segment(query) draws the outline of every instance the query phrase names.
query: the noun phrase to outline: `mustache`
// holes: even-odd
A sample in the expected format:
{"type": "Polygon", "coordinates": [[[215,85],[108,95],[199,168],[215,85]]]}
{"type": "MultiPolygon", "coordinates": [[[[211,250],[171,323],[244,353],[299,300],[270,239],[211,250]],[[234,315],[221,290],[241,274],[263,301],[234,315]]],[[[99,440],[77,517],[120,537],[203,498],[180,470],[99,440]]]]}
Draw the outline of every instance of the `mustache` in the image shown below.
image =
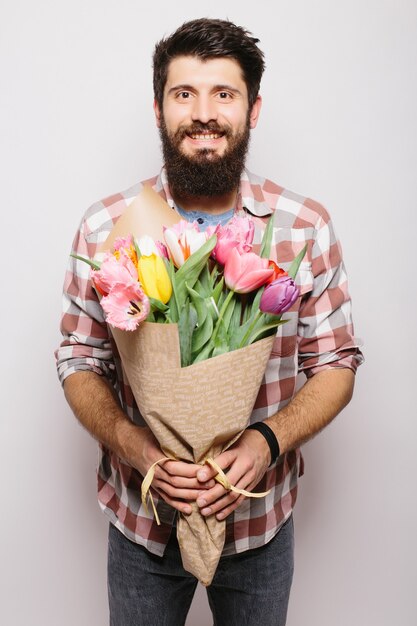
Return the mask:
{"type": "Polygon", "coordinates": [[[226,126],[221,126],[216,122],[212,121],[205,124],[200,122],[197,122],[187,126],[180,126],[174,134],[174,136],[177,141],[181,141],[183,139],[187,136],[193,134],[197,134],[207,132],[220,134],[229,138],[232,134],[230,127],[226,126]]]}

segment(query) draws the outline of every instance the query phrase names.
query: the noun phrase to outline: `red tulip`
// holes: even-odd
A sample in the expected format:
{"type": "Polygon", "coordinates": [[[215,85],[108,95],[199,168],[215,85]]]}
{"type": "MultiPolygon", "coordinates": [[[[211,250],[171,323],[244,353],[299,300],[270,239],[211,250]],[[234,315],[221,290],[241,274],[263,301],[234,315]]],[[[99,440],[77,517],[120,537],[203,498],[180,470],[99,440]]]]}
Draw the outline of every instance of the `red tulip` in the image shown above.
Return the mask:
{"type": "Polygon", "coordinates": [[[281,277],[288,276],[288,273],[277,265],[274,261],[270,259],[269,262],[269,268],[274,270],[273,274],[268,281],[268,283],[270,283],[275,280],[281,277]]]}
{"type": "Polygon", "coordinates": [[[238,293],[247,293],[253,291],[266,283],[269,278],[273,273],[273,269],[268,269],[269,260],[261,258],[257,254],[250,252],[239,254],[237,248],[233,248],[230,252],[224,270],[224,276],[225,282],[229,289],[238,293]]]}

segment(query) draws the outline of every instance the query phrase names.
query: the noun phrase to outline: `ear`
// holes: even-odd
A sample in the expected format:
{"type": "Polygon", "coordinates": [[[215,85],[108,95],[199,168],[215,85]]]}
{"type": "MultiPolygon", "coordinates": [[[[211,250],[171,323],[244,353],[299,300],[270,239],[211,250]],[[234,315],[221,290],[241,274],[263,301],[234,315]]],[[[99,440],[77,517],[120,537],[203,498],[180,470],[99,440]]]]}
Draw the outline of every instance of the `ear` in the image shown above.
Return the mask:
{"type": "Polygon", "coordinates": [[[157,127],[160,128],[161,124],[161,112],[158,104],[156,100],[154,100],[153,106],[156,122],[157,127]]]}
{"type": "Polygon", "coordinates": [[[258,95],[252,107],[252,109],[250,115],[250,128],[253,129],[256,127],[260,113],[262,104],[262,99],[260,95],[258,95]]]}

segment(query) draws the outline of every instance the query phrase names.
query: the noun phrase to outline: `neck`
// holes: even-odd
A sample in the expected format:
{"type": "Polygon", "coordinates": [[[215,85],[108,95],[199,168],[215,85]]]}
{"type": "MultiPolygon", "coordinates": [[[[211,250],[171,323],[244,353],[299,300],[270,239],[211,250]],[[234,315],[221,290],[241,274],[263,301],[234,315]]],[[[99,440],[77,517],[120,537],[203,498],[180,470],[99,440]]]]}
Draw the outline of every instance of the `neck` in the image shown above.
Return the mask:
{"type": "Polygon", "coordinates": [[[237,188],[229,193],[218,196],[208,197],[210,196],[193,196],[185,194],[176,193],[173,197],[176,204],[186,211],[198,210],[204,212],[210,213],[215,215],[227,212],[235,206],[237,194],[237,188]]]}

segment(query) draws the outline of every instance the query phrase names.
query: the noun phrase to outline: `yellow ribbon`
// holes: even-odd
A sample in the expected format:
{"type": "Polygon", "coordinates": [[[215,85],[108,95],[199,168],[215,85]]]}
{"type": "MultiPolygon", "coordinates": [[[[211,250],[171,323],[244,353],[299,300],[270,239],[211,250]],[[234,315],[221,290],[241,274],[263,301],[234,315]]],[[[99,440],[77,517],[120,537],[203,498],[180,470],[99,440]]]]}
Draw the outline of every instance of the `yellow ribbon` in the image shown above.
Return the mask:
{"type": "MultiPolygon", "coordinates": [[[[141,500],[146,513],[149,514],[147,503],[148,494],[150,500],[157,525],[160,525],[160,521],[153,498],[152,494],[150,490],[151,484],[154,478],[155,470],[156,466],[168,460],[176,460],[169,457],[163,457],[152,464],[143,480],[141,490],[141,500]]],[[[226,491],[232,491],[235,493],[249,497],[259,498],[264,497],[269,494],[271,490],[264,492],[251,492],[238,488],[231,484],[226,475],[217,463],[211,458],[208,458],[204,461],[217,471],[217,475],[213,478],[222,485],[226,491]]]]}
{"type": "Polygon", "coordinates": [[[259,498],[264,497],[269,494],[271,490],[264,492],[250,492],[243,489],[238,488],[231,484],[226,475],[217,463],[211,458],[208,458],[204,461],[217,471],[217,475],[213,478],[223,486],[225,490],[249,497],[259,498]]]}
{"type": "Polygon", "coordinates": [[[157,525],[160,525],[160,520],[156,508],[152,494],[150,490],[151,484],[154,478],[155,470],[156,466],[168,460],[175,460],[168,457],[163,457],[152,464],[149,469],[143,480],[141,490],[141,498],[142,504],[145,510],[146,514],[149,514],[147,503],[147,499],[148,493],[152,507],[155,518],[157,525]]]}

